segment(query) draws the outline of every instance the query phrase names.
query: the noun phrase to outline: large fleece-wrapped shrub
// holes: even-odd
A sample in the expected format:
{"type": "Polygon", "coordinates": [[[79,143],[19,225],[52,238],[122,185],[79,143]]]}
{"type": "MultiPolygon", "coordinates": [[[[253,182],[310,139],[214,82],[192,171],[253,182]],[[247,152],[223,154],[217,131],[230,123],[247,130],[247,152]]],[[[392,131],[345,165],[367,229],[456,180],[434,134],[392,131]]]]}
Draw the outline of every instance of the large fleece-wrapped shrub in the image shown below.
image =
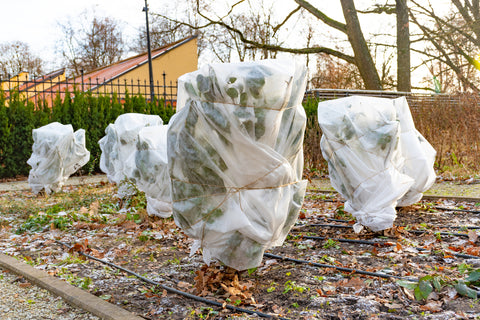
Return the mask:
{"type": "Polygon", "coordinates": [[[145,192],[147,203],[147,213],[150,215],[160,216],[165,218],[171,216],[172,212],[170,189],[170,181],[167,164],[167,135],[168,125],[147,126],[140,130],[138,134],[138,140],[136,145],[135,160],[135,169],[133,170],[132,179],[139,190],[145,192]]]}
{"type": "Polygon", "coordinates": [[[298,216],[302,204],[307,182],[301,180],[303,165],[303,141],[306,117],[301,103],[306,85],[305,68],[285,60],[266,60],[252,63],[213,64],[179,78],[179,110],[169,123],[168,138],[168,164],[172,187],[173,214],[176,222],[187,235],[196,240],[191,253],[202,247],[204,262],[209,263],[215,259],[237,270],[253,268],[260,264],[265,250],[273,246],[281,245],[298,216]]]}
{"type": "Polygon", "coordinates": [[[406,205],[421,198],[421,193],[430,187],[435,178],[431,158],[433,149],[415,129],[408,105],[404,98],[395,99],[355,96],[335,100],[320,102],[318,106],[318,120],[323,133],[321,141],[322,154],[328,163],[330,179],[333,187],[346,199],[345,210],[351,213],[357,219],[356,232],[364,225],[374,231],[391,228],[396,217],[395,207],[401,202],[406,205]]]}
{"type": "Polygon", "coordinates": [[[405,97],[393,100],[401,130],[400,141],[402,150],[405,160],[404,166],[401,172],[415,179],[414,183],[403,197],[399,199],[397,206],[406,206],[411,205],[421,200],[424,191],[426,191],[434,184],[436,177],[434,166],[436,151],[431,145],[415,127],[408,103],[405,97]]]}
{"type": "Polygon", "coordinates": [[[88,162],[90,157],[90,153],[85,146],[85,129],[79,129],[75,133],[71,124],[65,125],[58,122],[54,122],[47,125],[32,130],[33,141],[32,154],[27,162],[32,168],[29,173],[28,182],[34,193],[38,193],[43,190],[48,194],[59,191],[69,177],[88,162]]]}
{"type": "Polygon", "coordinates": [[[150,126],[158,126],[163,124],[162,120],[159,116],[134,113],[128,113],[118,116],[114,123],[108,125],[105,131],[106,135],[99,141],[100,148],[102,152],[100,160],[100,169],[107,174],[109,181],[118,184],[118,196],[121,197],[132,195],[135,191],[132,187],[131,180],[135,166],[135,153],[137,149],[138,134],[142,128],[150,126]]]}

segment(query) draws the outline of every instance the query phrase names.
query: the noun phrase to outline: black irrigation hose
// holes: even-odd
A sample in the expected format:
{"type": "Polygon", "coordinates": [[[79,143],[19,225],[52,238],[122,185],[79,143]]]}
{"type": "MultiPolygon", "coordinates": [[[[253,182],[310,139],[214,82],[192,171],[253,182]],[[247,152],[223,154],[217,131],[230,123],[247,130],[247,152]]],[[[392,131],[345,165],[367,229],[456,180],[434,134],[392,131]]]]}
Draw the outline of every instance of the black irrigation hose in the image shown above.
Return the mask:
{"type": "MultiPolygon", "coordinates": [[[[351,243],[364,244],[378,246],[392,245],[392,243],[388,241],[383,242],[381,241],[373,241],[365,240],[349,239],[335,238],[316,236],[310,236],[300,235],[298,236],[304,239],[321,240],[327,240],[329,239],[340,242],[351,243]]],[[[480,257],[472,255],[456,253],[452,253],[453,256],[461,258],[474,259],[480,259],[480,257]]],[[[419,247],[414,247],[414,249],[421,251],[425,251],[428,250],[420,247],[419,247]]]]}
{"type": "MultiPolygon", "coordinates": [[[[350,225],[325,224],[324,224],[301,224],[295,226],[298,227],[318,226],[322,227],[343,228],[352,228],[352,226],[350,225]]],[[[476,226],[444,226],[440,228],[447,229],[459,229],[476,230],[480,229],[480,227],[476,226]]],[[[430,230],[431,231],[435,233],[438,233],[442,235],[450,235],[464,237],[468,237],[468,234],[463,233],[459,233],[441,232],[430,230]]],[[[424,233],[429,232],[426,230],[406,230],[409,232],[420,234],[420,233],[424,233]]],[[[327,219],[330,221],[349,223],[349,221],[347,220],[333,219],[327,219]]]]}
{"type": "Polygon", "coordinates": [[[448,208],[436,206],[435,206],[431,208],[444,211],[467,212],[465,213],[469,213],[480,214],[480,211],[476,210],[461,209],[453,208],[448,208]]]}
{"type": "Polygon", "coordinates": [[[392,278],[401,280],[405,280],[415,282],[419,280],[410,278],[391,275],[383,273],[365,271],[357,269],[342,267],[326,264],[317,263],[305,260],[302,260],[291,258],[281,256],[265,252],[263,256],[284,261],[289,261],[294,262],[300,264],[307,264],[315,267],[324,268],[333,268],[343,272],[354,273],[370,276],[383,278],[390,279],[392,278]]]}
{"type": "Polygon", "coordinates": [[[304,239],[321,240],[328,240],[328,239],[340,242],[363,244],[379,246],[391,245],[390,244],[389,242],[363,240],[353,239],[332,238],[328,237],[316,236],[312,236],[300,235],[300,237],[304,239]]]}
{"type": "MultiPolygon", "coordinates": [[[[469,213],[480,214],[480,211],[476,210],[462,209],[453,208],[449,208],[438,206],[432,206],[431,208],[438,210],[447,211],[452,211],[469,213]]],[[[345,202],[344,200],[324,199],[317,199],[326,202],[345,202]]],[[[317,190],[311,190],[318,193],[334,193],[337,191],[333,191],[317,190]]]]}
{"type": "Polygon", "coordinates": [[[423,230],[407,230],[408,232],[418,234],[422,234],[430,232],[430,231],[434,233],[435,234],[450,236],[467,237],[469,237],[469,235],[464,233],[458,233],[444,232],[440,232],[431,230],[427,231],[423,230]]]}
{"type": "MultiPolygon", "coordinates": [[[[212,305],[223,308],[226,308],[232,311],[237,312],[245,313],[253,315],[254,314],[264,318],[271,318],[274,316],[258,311],[241,308],[227,304],[223,304],[219,302],[211,300],[201,297],[182,291],[176,289],[162,284],[153,280],[147,278],[130,270],[109,262],[92,256],[78,250],[78,253],[88,258],[102,263],[120,270],[132,275],[145,282],[159,287],[167,291],[168,292],[180,295],[203,303],[212,305]]],[[[68,248],[72,248],[70,246],[60,241],[54,240],[58,243],[68,248]]],[[[276,317],[276,319],[289,320],[288,318],[276,317]]]]}

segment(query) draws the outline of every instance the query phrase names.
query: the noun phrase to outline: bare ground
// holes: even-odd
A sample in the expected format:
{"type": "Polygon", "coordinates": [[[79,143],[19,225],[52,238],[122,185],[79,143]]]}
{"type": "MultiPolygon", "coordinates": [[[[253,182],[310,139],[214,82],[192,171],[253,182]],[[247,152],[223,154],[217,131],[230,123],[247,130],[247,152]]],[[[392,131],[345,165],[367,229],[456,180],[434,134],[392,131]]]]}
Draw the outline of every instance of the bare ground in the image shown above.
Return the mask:
{"type": "MultiPolygon", "coordinates": [[[[199,251],[190,257],[191,240],[169,219],[146,217],[142,196],[121,202],[115,197],[115,186],[103,183],[64,187],[63,192],[49,196],[36,196],[28,191],[0,191],[0,250],[87,290],[94,294],[148,319],[241,319],[258,317],[196,301],[144,282],[113,267],[82,257],[77,251],[114,263],[167,286],[225,304],[262,312],[277,317],[299,319],[480,319],[480,306],[477,299],[461,295],[455,287],[480,268],[480,249],[475,230],[453,228],[479,225],[479,203],[446,201],[426,202],[400,210],[394,228],[378,233],[365,230],[356,235],[352,230],[351,216],[343,211],[341,199],[309,191],[300,218],[283,245],[267,251],[273,254],[321,264],[323,267],[280,260],[266,257],[256,270],[237,272],[218,263],[206,267],[199,251]],[[339,268],[346,268],[412,279],[421,279],[421,285],[375,275],[365,275],[339,268]],[[370,241],[375,244],[344,242],[349,239],[370,241]],[[470,210],[475,212],[444,210],[449,208],[470,210]],[[70,250],[56,241],[71,245],[70,250]]],[[[475,282],[467,282],[465,287],[476,292],[475,282]]]]}

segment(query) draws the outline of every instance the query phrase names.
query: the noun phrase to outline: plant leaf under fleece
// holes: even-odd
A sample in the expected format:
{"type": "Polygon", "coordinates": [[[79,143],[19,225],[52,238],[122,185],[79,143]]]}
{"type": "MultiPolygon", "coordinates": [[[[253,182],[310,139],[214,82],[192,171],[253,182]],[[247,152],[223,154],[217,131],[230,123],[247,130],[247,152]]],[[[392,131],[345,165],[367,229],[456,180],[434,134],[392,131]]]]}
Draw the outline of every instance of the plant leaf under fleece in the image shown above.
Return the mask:
{"type": "Polygon", "coordinates": [[[305,113],[301,104],[306,84],[306,69],[289,60],[265,60],[256,62],[208,65],[195,72],[179,77],[178,113],[170,120],[167,137],[168,149],[168,164],[172,187],[173,215],[176,222],[186,234],[196,240],[192,248],[192,253],[202,247],[203,259],[207,264],[216,259],[238,271],[253,268],[260,264],[265,250],[273,246],[281,245],[290,229],[296,220],[304,198],[307,181],[301,180],[303,168],[303,140],[306,121],[305,113]]]}

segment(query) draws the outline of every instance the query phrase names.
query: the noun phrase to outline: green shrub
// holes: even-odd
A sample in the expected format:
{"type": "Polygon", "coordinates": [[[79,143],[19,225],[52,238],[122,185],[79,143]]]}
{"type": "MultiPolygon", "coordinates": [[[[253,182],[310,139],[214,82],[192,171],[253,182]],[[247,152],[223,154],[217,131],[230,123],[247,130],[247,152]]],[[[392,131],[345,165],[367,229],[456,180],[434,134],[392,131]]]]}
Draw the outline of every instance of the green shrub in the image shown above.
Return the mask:
{"type": "Polygon", "coordinates": [[[5,94],[0,90],[0,178],[9,178],[21,175],[28,175],[31,168],[26,162],[31,155],[33,142],[32,130],[56,121],[65,124],[71,124],[74,130],[85,129],[86,133],[86,146],[91,154],[90,162],[82,169],[83,173],[99,172],[99,162],[101,151],[98,142],[105,134],[105,130],[109,123],[113,123],[119,115],[128,112],[134,112],[159,115],[166,124],[174,113],[174,109],[170,106],[165,107],[162,99],[151,102],[147,102],[143,96],[130,96],[127,92],[127,96],[123,102],[119,100],[116,94],[107,94],[95,96],[90,93],[85,93],[75,89],[73,94],[67,91],[63,97],[57,95],[51,106],[45,101],[40,101],[37,106],[23,99],[18,92],[11,92],[9,97],[5,99],[5,94]]]}

